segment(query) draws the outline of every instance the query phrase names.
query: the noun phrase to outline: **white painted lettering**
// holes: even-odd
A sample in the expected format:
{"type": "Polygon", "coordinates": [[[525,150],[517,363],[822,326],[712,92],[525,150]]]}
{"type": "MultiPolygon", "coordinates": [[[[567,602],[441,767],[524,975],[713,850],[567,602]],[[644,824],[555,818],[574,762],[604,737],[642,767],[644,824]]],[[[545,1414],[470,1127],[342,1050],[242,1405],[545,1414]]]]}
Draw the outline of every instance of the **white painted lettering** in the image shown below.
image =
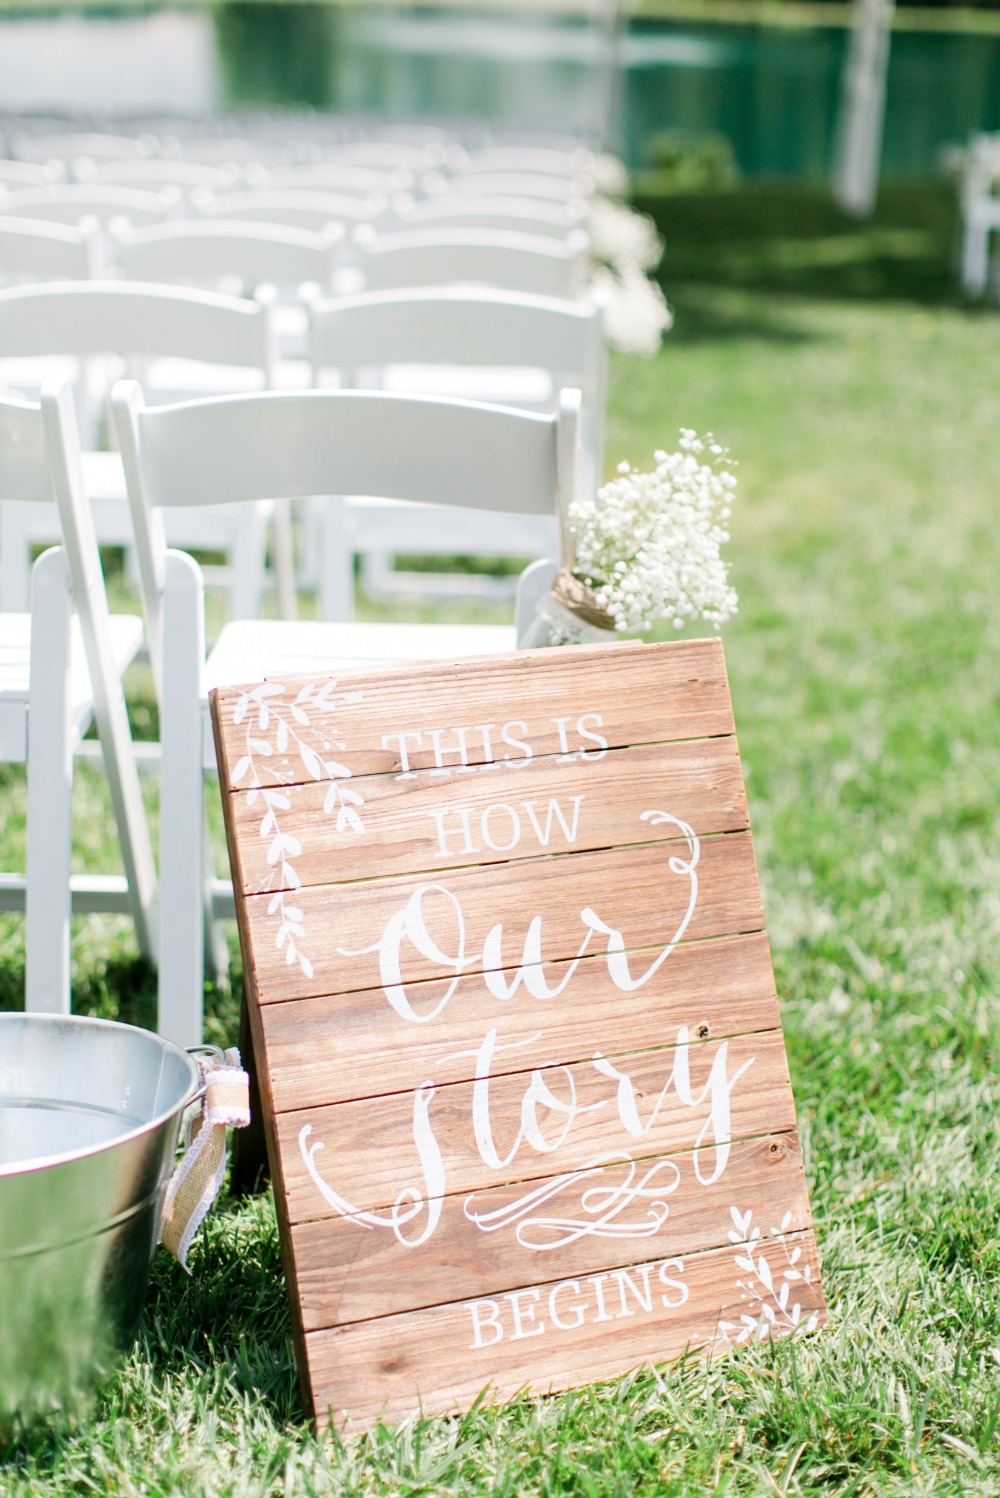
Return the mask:
{"type": "Polygon", "coordinates": [[[605,1273],[599,1276],[589,1277],[588,1281],[594,1288],[598,1310],[598,1314],[593,1319],[596,1323],[614,1319],[612,1315],[607,1311],[604,1299],[603,1286],[608,1277],[605,1273]]]}
{"type": "Polygon", "coordinates": [[[455,854],[477,854],[478,848],[473,844],[470,820],[472,808],[468,806],[431,809],[430,814],[437,824],[438,840],[438,857],[444,858],[455,854]],[[452,850],[448,845],[448,838],[462,836],[463,841],[462,846],[452,850]],[[445,829],[445,818],[459,819],[459,826],[445,829]]]}
{"type": "Polygon", "coordinates": [[[678,1293],[676,1298],[672,1299],[665,1295],[660,1298],[665,1308],[672,1309],[677,1308],[686,1303],[689,1297],[689,1287],[684,1281],[668,1275],[666,1271],[672,1268],[676,1270],[678,1274],[682,1274],[684,1269],[683,1259],[675,1258],[664,1261],[660,1266],[658,1274],[659,1281],[668,1289],[675,1289],[678,1293]]]}
{"type": "Polygon", "coordinates": [[[514,736],[512,730],[516,730],[522,734],[527,734],[527,724],[520,720],[512,720],[501,727],[501,739],[510,748],[522,751],[518,758],[513,758],[508,754],[504,753],[504,761],[512,768],[523,768],[533,757],[533,752],[529,743],[514,736]]]}
{"type": "Polygon", "coordinates": [[[433,747],[436,768],[439,772],[444,769],[445,756],[458,755],[461,766],[468,766],[468,756],[466,736],[472,731],[470,727],[456,727],[452,728],[428,729],[427,732],[433,747]],[[447,734],[454,734],[456,741],[455,746],[445,746],[444,739],[447,734]]]}
{"type": "Polygon", "coordinates": [[[494,803],[486,808],[482,814],[480,830],[484,841],[493,851],[508,852],[518,845],[521,837],[521,824],[517,812],[511,805],[504,803],[494,803]],[[510,820],[505,831],[509,834],[506,842],[496,841],[490,826],[498,812],[510,820]]]}
{"type": "Polygon", "coordinates": [[[550,1292],[548,1300],[549,1319],[559,1330],[575,1330],[583,1324],[586,1316],[586,1302],[582,1303],[577,1299],[572,1303],[569,1313],[574,1319],[564,1320],[557,1309],[556,1302],[560,1292],[568,1290],[579,1298],[580,1290],[579,1280],[568,1280],[555,1285],[550,1292]]]}
{"type": "Polygon", "coordinates": [[[621,1309],[619,1313],[620,1317],[630,1317],[636,1312],[629,1307],[626,1291],[630,1292],[639,1309],[648,1312],[652,1311],[652,1291],[649,1283],[651,1268],[649,1264],[635,1266],[631,1271],[623,1269],[614,1271],[614,1277],[618,1284],[621,1309]],[[633,1274],[640,1276],[642,1280],[641,1288],[634,1282],[633,1274]]]}
{"type": "Polygon", "coordinates": [[[581,715],[576,724],[577,731],[582,739],[592,741],[601,747],[597,750],[589,750],[582,748],[579,751],[580,758],[586,760],[601,760],[605,755],[608,748],[608,741],[601,735],[590,732],[583,726],[589,721],[598,726],[603,726],[603,720],[600,714],[594,713],[581,715]]]}
{"type": "Polygon", "coordinates": [[[571,799],[572,808],[572,826],[568,824],[559,802],[554,798],[549,799],[545,816],[545,824],[543,829],[535,812],[536,802],[522,803],[535,834],[541,846],[548,847],[552,831],[553,817],[558,822],[562,829],[566,843],[575,843],[577,835],[580,809],[583,797],[574,795],[571,799]]]}
{"type": "Polygon", "coordinates": [[[503,1327],[500,1318],[501,1307],[498,1301],[491,1299],[472,1302],[469,1307],[473,1324],[474,1340],[469,1346],[471,1350],[493,1345],[503,1339],[503,1327]],[[484,1329],[495,1333],[486,1340],[483,1336],[484,1329]]]}
{"type": "Polygon", "coordinates": [[[563,763],[573,760],[576,756],[570,751],[566,727],[573,720],[568,717],[563,718],[554,718],[550,720],[556,728],[559,734],[561,753],[556,759],[556,763],[563,763]]]}
{"type": "Polygon", "coordinates": [[[397,734],[383,735],[381,741],[382,749],[393,749],[394,741],[398,751],[401,773],[395,779],[415,778],[417,772],[410,770],[407,742],[413,740],[413,748],[419,748],[422,741],[422,733],[417,731],[397,734]]]}
{"type": "Polygon", "coordinates": [[[540,1298],[540,1291],[536,1289],[529,1289],[507,1294],[505,1298],[511,1305],[514,1327],[510,1340],[516,1340],[544,1334],[545,1322],[535,1322],[535,1307],[540,1298]],[[524,1330],[524,1322],[532,1323],[531,1330],[524,1330]]]}

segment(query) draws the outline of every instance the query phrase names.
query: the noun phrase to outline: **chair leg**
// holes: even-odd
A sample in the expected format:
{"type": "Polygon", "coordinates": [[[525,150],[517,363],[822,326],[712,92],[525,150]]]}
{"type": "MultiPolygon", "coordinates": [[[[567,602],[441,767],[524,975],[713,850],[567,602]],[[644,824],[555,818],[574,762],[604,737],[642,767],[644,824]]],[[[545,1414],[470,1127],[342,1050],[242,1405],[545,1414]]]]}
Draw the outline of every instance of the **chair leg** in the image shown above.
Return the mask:
{"type": "Polygon", "coordinates": [[[161,736],[162,754],[160,814],[160,948],[158,1030],[176,1043],[187,1046],[201,1044],[204,983],[204,865],[203,732],[201,688],[204,659],[204,596],[198,565],[185,553],[169,551],[165,559],[163,636],[170,646],[164,651],[161,736]]]}
{"type": "Polygon", "coordinates": [[[297,596],[295,578],[294,544],[291,503],[287,500],[280,500],[275,503],[272,525],[272,565],[275,577],[278,617],[282,619],[294,619],[297,615],[297,596]]]}
{"type": "Polygon", "coordinates": [[[343,498],[329,498],[324,503],[322,538],[322,570],[319,582],[319,617],[326,621],[351,620],[354,616],[353,548],[350,539],[350,519],[348,506],[343,498]]]}
{"type": "Polygon", "coordinates": [[[0,605],[5,611],[26,613],[30,607],[31,573],[31,504],[8,504],[0,506],[0,605]]]}
{"type": "Polygon", "coordinates": [[[32,625],[28,728],[28,833],[25,906],[26,920],[26,978],[25,1005],[27,1012],[70,1013],[70,933],[71,911],[70,874],[72,823],[73,731],[70,685],[70,647],[72,608],[68,568],[63,550],[56,547],[39,558],[32,575],[32,625]]]}

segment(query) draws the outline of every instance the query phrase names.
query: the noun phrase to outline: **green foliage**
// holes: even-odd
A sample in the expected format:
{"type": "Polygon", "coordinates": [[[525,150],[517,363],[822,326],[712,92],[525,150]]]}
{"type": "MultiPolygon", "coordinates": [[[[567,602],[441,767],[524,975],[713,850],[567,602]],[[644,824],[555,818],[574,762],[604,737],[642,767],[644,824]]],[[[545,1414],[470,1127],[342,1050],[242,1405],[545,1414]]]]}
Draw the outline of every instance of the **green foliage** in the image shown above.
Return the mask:
{"type": "MultiPolygon", "coordinates": [[[[38,1432],[0,1455],[3,1498],[355,1494],[642,1495],[1000,1495],[1000,1128],[1000,839],[996,480],[1000,426],[996,314],[964,308],[948,290],[951,209],[944,194],[917,191],[888,198],[872,225],[851,225],[808,194],[734,193],[718,200],[676,197],[656,209],[669,243],[662,273],[677,321],[656,361],[617,359],[613,367],[608,468],[624,456],[641,465],[683,425],[714,430],[741,462],[730,556],[742,611],[723,631],[832,1325],[800,1344],[747,1348],[547,1399],[532,1399],[321,1444],[305,1423],[291,1363],[288,1316],[270,1198],[220,1207],[192,1252],[193,1280],[159,1257],[138,1343],[79,1430],[38,1432]]],[[[150,978],[129,967],[129,935],[82,923],[75,964],[85,1006],[141,1015],[150,978]]],[[[14,777],[0,799],[0,834],[6,855],[21,837],[14,777]]],[[[211,1025],[232,1035],[234,999],[209,994],[211,1025]]],[[[0,958],[16,979],[18,935],[12,922],[0,958]]],[[[100,790],[83,781],[84,808],[100,790]]]]}

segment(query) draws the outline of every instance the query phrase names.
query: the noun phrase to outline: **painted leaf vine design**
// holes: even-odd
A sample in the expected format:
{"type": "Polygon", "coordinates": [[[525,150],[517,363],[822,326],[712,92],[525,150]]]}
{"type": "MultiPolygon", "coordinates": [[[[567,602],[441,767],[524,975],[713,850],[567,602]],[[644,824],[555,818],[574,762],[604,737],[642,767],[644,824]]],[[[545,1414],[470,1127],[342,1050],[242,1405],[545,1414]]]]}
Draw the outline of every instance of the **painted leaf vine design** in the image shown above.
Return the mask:
{"type": "Polygon", "coordinates": [[[260,802],[264,806],[258,834],[268,841],[267,860],[271,872],[258,888],[260,892],[274,890],[267,911],[279,921],[275,941],[290,966],[297,962],[305,976],[313,977],[313,965],[301,942],[305,934],[303,913],[294,894],[302,886],[293,861],[301,852],[301,843],[282,826],[282,814],[290,810],[292,799],[302,780],[302,771],[312,782],[329,782],[323,806],[324,815],[335,816],[336,832],[365,833],[359,809],[365,802],[361,792],[345,784],[352,772],[333,755],[344,744],[336,738],[332,716],[342,704],[360,701],[362,693],[344,692],[334,701],[337,682],[331,679],[323,683],[307,682],[292,700],[285,699],[289,688],[281,682],[267,681],[241,694],[232,715],[234,727],[244,726],[243,753],[231,771],[231,785],[248,788],[247,806],[260,802]]]}
{"type": "Polygon", "coordinates": [[[812,1269],[808,1263],[802,1263],[801,1243],[788,1244],[787,1236],[792,1220],[791,1212],[785,1213],[778,1227],[772,1227],[767,1246],[770,1254],[779,1249],[783,1257],[776,1268],[764,1251],[761,1228],[753,1224],[753,1211],[740,1212],[734,1205],[730,1210],[733,1226],[728,1233],[729,1240],[739,1249],[734,1258],[735,1266],[747,1276],[736,1281],[751,1309],[741,1314],[739,1325],[721,1320],[716,1331],[723,1341],[733,1340],[744,1344],[756,1335],[760,1341],[769,1336],[811,1331],[819,1320],[815,1311],[804,1320],[802,1305],[795,1297],[794,1285],[811,1283],[812,1269]]]}

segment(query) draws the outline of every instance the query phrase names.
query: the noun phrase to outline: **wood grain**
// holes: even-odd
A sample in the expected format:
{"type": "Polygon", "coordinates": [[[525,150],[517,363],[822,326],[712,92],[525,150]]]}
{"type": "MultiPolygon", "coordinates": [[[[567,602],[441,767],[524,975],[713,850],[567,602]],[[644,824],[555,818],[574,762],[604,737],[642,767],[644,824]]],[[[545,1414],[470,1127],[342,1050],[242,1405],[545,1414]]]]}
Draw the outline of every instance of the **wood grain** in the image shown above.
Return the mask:
{"type": "MultiPolygon", "coordinates": [[[[515,772],[501,765],[402,779],[389,775],[358,777],[349,782],[362,832],[345,823],[338,828],[337,805],[325,810],[329,787],[325,781],[283,788],[290,807],[278,818],[282,832],[294,837],[302,850],[294,858],[295,874],[303,886],[488,863],[642,842],[677,834],[676,827],[652,827],[640,818],[649,808],[665,808],[703,835],[747,829],[748,815],[737,746],[732,737],[607,751],[602,758],[561,763],[559,756],[536,757],[515,772]]],[[[239,857],[238,878],[244,893],[279,887],[269,853],[272,846],[269,811],[257,794],[234,792],[232,814],[239,857]]]]}
{"type": "MultiPolygon", "coordinates": [[[[488,933],[498,922],[504,926],[502,967],[520,961],[531,920],[540,919],[543,962],[570,959],[580,952],[587,930],[580,920],[583,909],[593,908],[605,923],[622,932],[628,950],[661,946],[671,940],[687,908],[690,881],[671,872],[668,861],[677,855],[677,843],[655,844],[447,872],[435,880],[377,879],[350,886],[320,886],[296,892],[296,907],[302,914],[301,948],[309,955],[310,974],[288,963],[286,950],[277,946],[271,896],[265,893],[245,898],[254,986],[259,1002],[266,1003],[381,986],[379,961],[374,949],[391,919],[400,913],[419,886],[445,886],[449,894],[432,894],[423,909],[444,944],[457,942],[455,900],[464,915],[466,968],[476,971],[488,933]]],[[[699,853],[697,906],[684,934],[686,940],[763,930],[764,918],[751,842],[747,832],[704,839],[699,853]]],[[[444,962],[405,950],[404,981],[454,976],[444,962]]]]}
{"type": "MultiPolygon", "coordinates": [[[[556,1271],[562,1278],[726,1245],[732,1226],[731,1205],[752,1202],[766,1233],[790,1212],[789,1231],[807,1228],[811,1222],[798,1138],[793,1132],[734,1143],[724,1175],[707,1186],[697,1181],[690,1153],[644,1161],[636,1179],[656,1165],[668,1216],[655,1232],[632,1237],[581,1236],[554,1249],[530,1248],[502,1230],[482,1231],[472,1217],[505,1212],[525,1194],[522,1187],[510,1186],[444,1199],[440,1224],[431,1241],[402,1250],[391,1230],[372,1230],[344,1218],[294,1226],[291,1237],[306,1331],[394,1314],[410,1309],[489,1295],[550,1280],[556,1271]]],[[[628,1177],[627,1166],[609,1166],[588,1179],[587,1186],[620,1186],[628,1177]]],[[[649,1202],[621,1213],[619,1220],[655,1226],[649,1202]]],[[[572,1203],[569,1191],[547,1208],[551,1212],[572,1203]]]]}
{"type": "MultiPolygon", "coordinates": [[[[623,1374],[639,1366],[670,1361],[688,1349],[725,1345],[719,1325],[727,1322],[737,1336],[742,1315],[763,1316],[750,1276],[735,1266],[736,1246],[681,1257],[681,1265],[657,1260],[649,1275],[649,1313],[640,1306],[646,1279],[636,1270],[577,1278],[557,1292],[558,1281],[522,1292],[514,1304],[506,1295],[494,1301],[503,1339],[475,1348],[474,1302],[466,1301],[313,1332],[304,1339],[315,1412],[320,1424],[372,1426],[379,1417],[395,1420],[419,1413],[442,1413],[467,1408],[486,1387],[501,1399],[523,1391],[544,1394],[623,1374]],[[579,1327],[563,1329],[553,1323],[552,1308],[564,1323],[582,1310],[585,1319],[579,1327]]],[[[814,1237],[807,1231],[761,1247],[772,1275],[780,1278],[788,1251],[802,1250],[795,1269],[810,1276],[794,1283],[788,1306],[799,1305],[798,1326],[826,1321],[814,1237]]],[[[796,1330],[773,1306],[775,1323],[764,1322],[761,1329],[778,1338],[796,1330]]],[[[488,1335],[493,1305],[478,1303],[481,1339],[488,1335]]]]}
{"type": "MultiPolygon", "coordinates": [[[[564,752],[558,720],[574,723],[583,715],[598,712],[611,747],[733,733],[733,719],[721,640],[693,640],[655,645],[529,651],[477,661],[439,662],[344,675],[330,695],[329,707],[307,729],[339,743],[336,758],[355,775],[398,772],[403,767],[399,747],[383,747],[383,737],[401,732],[429,735],[423,744],[411,743],[407,756],[411,769],[434,769],[436,760],[430,732],[457,727],[518,722],[538,755],[564,752]]],[[[247,701],[247,690],[228,686],[211,693],[212,712],[217,724],[220,774],[224,788],[231,789],[230,771],[245,755],[248,722],[259,722],[259,702],[247,701]]],[[[481,735],[469,734],[465,750],[470,764],[489,760],[481,735]]],[[[301,689],[318,678],[286,678],[284,699],[290,704],[301,689]]],[[[494,733],[490,746],[508,752],[494,733]]],[[[269,732],[276,720],[270,715],[261,730],[269,732]]]]}
{"type": "Polygon", "coordinates": [[[465,1408],[488,1384],[496,1395],[560,1389],[751,1333],[762,1317],[778,1336],[825,1315],[722,651],[718,640],[649,646],[581,648],[279,682],[213,694],[212,708],[251,1022],[303,1394],[324,1424],[465,1408]]]}
{"type": "MultiPolygon", "coordinates": [[[[477,974],[460,978],[446,1008],[447,1045],[457,1058],[439,1072],[443,1081],[471,1080],[476,1073],[475,1058],[456,1054],[478,1048],[489,1025],[498,1025],[503,1041],[518,1043],[519,1065],[511,1055],[497,1057],[497,1071],[536,1066],[546,1053],[572,1063],[592,1053],[596,1038],[623,1037],[632,1051],[655,1047],[684,1024],[697,1040],[775,1028],[780,1024],[767,937],[759,934],[681,943],[642,990],[642,1004],[637,1004],[610,983],[604,957],[584,957],[567,989],[546,1000],[533,999],[522,984],[509,1000],[494,1000],[477,974]]],[[[279,1113],[312,1105],[319,1098],[331,1103],[417,1087],[442,1057],[441,1027],[407,1023],[389,1006],[381,989],[261,1006],[261,1024],[275,1110],[279,1113]]],[[[416,1012],[431,1012],[441,995],[440,983],[414,984],[409,993],[416,1012]]],[[[556,989],[568,964],[560,961],[549,968],[550,984],[556,989]]]]}
{"type": "MultiPolygon", "coordinates": [[[[699,1147],[699,1161],[703,1178],[719,1167],[715,1135],[709,1124],[713,1099],[724,1089],[728,1094],[726,1140],[795,1128],[795,1116],[780,1030],[614,1058],[613,1068],[632,1082],[641,1137],[634,1137],[619,1114],[619,1082],[589,1062],[490,1078],[488,1083],[458,1083],[433,1088],[428,1117],[444,1171],[442,1194],[473,1191],[580,1169],[603,1152],[646,1157],[699,1147]],[[490,1143],[500,1164],[490,1163],[473,1129],[473,1101],[489,1114],[490,1143]],[[525,1097],[534,1082],[535,1104],[526,1122],[525,1097]],[[544,1144],[533,1145],[529,1131],[532,1120],[544,1144]]],[[[313,1165],[327,1186],[359,1211],[385,1209],[410,1189],[423,1194],[424,1176],[414,1140],[416,1096],[397,1094],[293,1112],[277,1118],[277,1135],[284,1162],[289,1223],[319,1219],[336,1213],[307,1169],[305,1154],[317,1149],[313,1165]]]]}

